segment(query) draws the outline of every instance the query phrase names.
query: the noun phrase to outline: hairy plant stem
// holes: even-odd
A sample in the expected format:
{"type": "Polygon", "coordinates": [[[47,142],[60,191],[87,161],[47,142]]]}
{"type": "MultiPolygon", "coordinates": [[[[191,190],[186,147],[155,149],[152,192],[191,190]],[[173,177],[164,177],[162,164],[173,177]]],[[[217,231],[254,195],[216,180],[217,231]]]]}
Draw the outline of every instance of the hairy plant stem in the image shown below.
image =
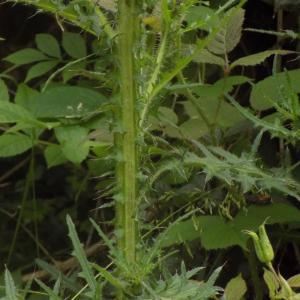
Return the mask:
{"type": "Polygon", "coordinates": [[[137,204],[138,200],[137,167],[138,159],[136,141],[137,143],[137,122],[136,99],[136,85],[134,77],[134,58],[133,54],[135,43],[135,32],[138,20],[136,13],[134,0],[121,0],[118,2],[119,8],[119,21],[118,52],[120,67],[120,88],[121,104],[119,116],[119,120],[121,127],[120,133],[116,135],[115,142],[119,150],[119,157],[116,174],[121,198],[117,200],[116,210],[117,220],[117,229],[121,233],[118,239],[118,247],[123,253],[129,263],[134,263],[136,259],[137,221],[136,220],[137,204]]]}

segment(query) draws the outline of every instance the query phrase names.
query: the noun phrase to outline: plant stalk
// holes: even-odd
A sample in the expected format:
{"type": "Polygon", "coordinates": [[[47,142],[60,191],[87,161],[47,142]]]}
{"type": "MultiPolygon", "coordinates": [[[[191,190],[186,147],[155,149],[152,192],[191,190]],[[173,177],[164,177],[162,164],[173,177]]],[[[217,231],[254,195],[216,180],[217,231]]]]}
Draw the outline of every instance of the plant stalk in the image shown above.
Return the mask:
{"type": "Polygon", "coordinates": [[[119,122],[121,126],[121,132],[116,135],[115,143],[119,150],[119,156],[116,174],[120,195],[116,205],[117,231],[121,232],[118,238],[118,248],[124,255],[128,263],[134,263],[136,259],[137,224],[136,219],[138,197],[137,170],[138,159],[136,141],[137,143],[137,122],[136,99],[136,85],[134,75],[134,63],[135,31],[137,27],[138,18],[137,18],[134,0],[118,0],[119,18],[119,35],[117,40],[118,46],[118,53],[120,68],[120,91],[121,103],[119,115],[119,122]]]}
{"type": "Polygon", "coordinates": [[[254,300],[262,300],[263,298],[263,291],[261,281],[259,277],[257,262],[254,246],[251,242],[249,245],[250,250],[249,253],[244,252],[245,256],[247,257],[250,271],[253,287],[255,296],[254,300]]]}

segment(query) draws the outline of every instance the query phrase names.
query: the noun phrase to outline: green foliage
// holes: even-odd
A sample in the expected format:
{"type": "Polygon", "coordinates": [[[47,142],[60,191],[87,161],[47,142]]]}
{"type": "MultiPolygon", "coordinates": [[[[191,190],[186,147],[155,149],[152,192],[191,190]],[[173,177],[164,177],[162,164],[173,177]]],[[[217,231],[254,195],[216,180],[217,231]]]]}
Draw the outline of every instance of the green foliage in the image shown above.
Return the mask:
{"type": "Polygon", "coordinates": [[[47,58],[43,53],[35,49],[30,48],[26,49],[23,49],[16,52],[10,55],[3,59],[15,65],[20,66],[26,64],[28,64],[41,61],[44,60],[48,59],[47,58]]]}
{"type": "Polygon", "coordinates": [[[37,284],[50,296],[49,299],[54,300],[61,300],[62,298],[58,296],[58,293],[57,288],[59,288],[60,281],[59,280],[56,282],[54,287],[53,290],[46,285],[41,281],[37,279],[36,280],[37,284]]]}
{"type": "Polygon", "coordinates": [[[199,148],[203,154],[203,156],[198,156],[194,153],[187,153],[184,162],[189,166],[199,167],[205,170],[207,181],[214,177],[218,178],[229,185],[233,186],[238,184],[240,186],[243,193],[251,191],[254,187],[260,190],[268,191],[277,190],[285,194],[287,194],[299,199],[298,197],[300,186],[285,169],[275,169],[266,171],[256,165],[255,158],[252,153],[244,153],[239,157],[234,154],[217,147],[206,147],[202,144],[198,142],[195,142],[195,146],[199,148]],[[282,177],[278,175],[282,173],[282,177]]]}
{"type": "Polygon", "coordinates": [[[0,101],[9,101],[9,94],[8,89],[4,81],[2,80],[0,80],[0,101]]]}
{"type": "Polygon", "coordinates": [[[40,93],[26,101],[25,107],[33,113],[38,118],[63,118],[67,119],[74,118],[83,118],[96,113],[106,99],[99,93],[93,90],[84,87],[66,86],[57,86],[49,89],[42,93],[40,93]]]}
{"type": "Polygon", "coordinates": [[[62,45],[67,54],[76,59],[84,57],[87,55],[86,45],[84,39],[79,35],[75,33],[67,32],[63,33],[62,45]]]}
{"type": "MultiPolygon", "coordinates": [[[[292,287],[286,279],[281,275],[279,271],[276,272],[272,264],[274,258],[273,249],[267,234],[265,230],[265,222],[259,226],[259,242],[261,246],[261,250],[266,257],[271,249],[272,255],[271,253],[270,259],[265,260],[261,260],[260,255],[256,247],[256,254],[261,261],[261,262],[265,264],[267,268],[264,269],[264,279],[269,290],[269,296],[271,300],[278,299],[283,299],[292,300],[299,299],[300,294],[293,291],[292,287]]],[[[256,235],[256,233],[252,231],[248,231],[247,234],[256,235]]],[[[293,275],[292,279],[296,277],[293,275]]]]}
{"type": "Polygon", "coordinates": [[[226,13],[230,16],[229,20],[220,30],[213,41],[208,45],[208,49],[213,53],[219,55],[225,55],[230,52],[236,47],[240,40],[241,36],[242,26],[244,21],[244,17],[245,11],[242,9],[234,9],[229,11],[226,13]]]}
{"type": "Polygon", "coordinates": [[[19,295],[15,285],[14,281],[10,272],[6,269],[5,272],[5,288],[6,298],[4,299],[11,300],[17,300],[19,299],[19,295]]]}
{"type": "MultiPolygon", "coordinates": [[[[17,231],[22,230],[32,238],[43,259],[36,262],[55,282],[37,279],[34,288],[40,288],[42,297],[52,299],[183,299],[243,299],[247,291],[245,272],[230,280],[224,290],[214,285],[221,268],[212,271],[223,262],[222,257],[214,263],[216,256],[208,250],[225,249],[235,245],[247,252],[247,238],[241,230],[256,230],[268,216],[270,224],[287,225],[291,233],[298,228],[299,212],[286,198],[299,200],[300,188],[298,180],[297,158],[290,154],[298,151],[299,127],[298,70],[280,72],[255,83],[256,65],[269,62],[274,55],[274,71],[278,56],[295,53],[281,49],[269,49],[241,57],[241,41],[245,16],[244,1],[216,1],[208,7],[206,1],[151,1],[136,2],[100,0],[96,3],[89,1],[72,1],[24,0],[19,2],[35,5],[38,9],[55,14],[58,25],[65,30],[60,34],[39,33],[34,43],[3,58],[8,68],[1,73],[0,88],[0,156],[12,171],[22,174],[13,185],[15,192],[5,190],[3,196],[5,220],[0,222],[3,231],[3,240],[10,240],[13,217],[17,215],[17,231]],[[55,260],[66,246],[64,227],[61,220],[69,213],[77,221],[79,234],[86,239],[85,246],[81,243],[71,218],[67,217],[69,235],[74,249],[73,254],[79,265],[72,265],[74,272],[70,277],[55,268],[55,260]],[[100,238],[108,249],[97,252],[90,262],[87,257],[89,246],[100,238]],[[258,198],[262,195],[270,195],[272,204],[264,206],[248,205],[248,195],[258,198]],[[193,267],[188,272],[183,262],[179,273],[178,264],[186,260],[191,265],[206,265],[208,271],[193,267]],[[269,134],[279,146],[264,151],[269,134]],[[80,27],[80,33],[69,32],[64,20],[80,27]],[[270,108],[276,111],[274,115],[262,117],[256,113],[270,108]],[[92,226],[85,221],[89,212],[101,226],[92,220],[92,226]],[[30,158],[30,176],[22,170],[30,158]],[[195,248],[193,240],[200,240],[202,248],[195,248]],[[168,251],[167,247],[183,250],[179,253],[168,251]],[[253,110],[241,106],[249,101],[253,110]],[[95,197],[94,182],[98,201],[90,201],[95,197]],[[75,275],[80,267],[79,280],[75,275]],[[20,192],[25,184],[24,195],[20,192]]],[[[291,300],[288,286],[298,288],[298,277],[290,278],[287,283],[269,270],[264,275],[271,297],[277,296],[291,300]]],[[[14,233],[13,248],[22,250],[11,269],[27,266],[26,255],[35,256],[31,242],[17,239],[14,233]]],[[[19,295],[7,270],[5,283],[7,295],[19,295]]],[[[9,170],[0,180],[0,184],[11,175],[9,170]]]]}
{"type": "MultiPolygon", "coordinates": [[[[48,168],[50,168],[64,163],[68,160],[67,159],[62,150],[62,147],[59,145],[50,145],[48,146],[47,146],[44,152],[44,154],[47,164],[48,168]]],[[[70,155],[71,159],[74,159],[73,151],[70,155]]]]}
{"type": "Polygon", "coordinates": [[[7,133],[9,134],[4,134],[0,136],[0,157],[5,157],[14,156],[22,153],[33,147],[34,142],[29,136],[22,134],[11,134],[7,133]]]}
{"type": "Polygon", "coordinates": [[[0,122],[3,123],[17,123],[30,124],[35,125],[37,121],[30,112],[25,109],[19,105],[8,102],[1,101],[0,106],[0,122]]]}
{"type": "Polygon", "coordinates": [[[76,126],[61,127],[55,129],[55,134],[61,146],[62,152],[65,157],[74,163],[81,163],[87,156],[89,152],[88,136],[88,129],[75,125],[76,126]],[[76,151],[73,150],[76,149],[76,151]]]}
{"type": "Polygon", "coordinates": [[[93,34],[97,36],[102,32],[102,28],[106,32],[109,38],[113,38],[115,34],[112,28],[108,23],[105,15],[99,7],[88,1],[83,1],[79,3],[73,2],[66,3],[60,0],[56,2],[54,2],[47,0],[18,0],[11,2],[23,3],[29,5],[34,5],[41,10],[55,14],[82,28],[84,30],[93,34]]]}
{"type": "Polygon", "coordinates": [[[61,59],[61,52],[59,44],[55,37],[51,36],[53,35],[41,33],[36,35],[36,39],[35,39],[37,47],[39,50],[48,55],[56,58],[61,59]]]}
{"type": "Polygon", "coordinates": [[[41,76],[47,73],[51,70],[57,66],[58,62],[56,61],[45,61],[36,64],[28,70],[27,77],[26,75],[25,82],[27,82],[41,76]]]}
{"type": "Polygon", "coordinates": [[[169,273],[168,276],[165,280],[159,280],[153,288],[144,284],[147,292],[143,296],[136,298],[139,299],[148,300],[152,299],[185,300],[193,299],[200,300],[205,300],[217,295],[220,289],[214,286],[213,285],[222,268],[215,270],[211,277],[210,277],[206,283],[189,280],[198,272],[199,272],[200,268],[196,268],[189,271],[186,271],[185,265],[182,262],[181,269],[181,274],[176,274],[172,276],[169,273]]]}
{"type": "Polygon", "coordinates": [[[250,98],[251,105],[254,109],[259,110],[264,110],[273,107],[275,103],[278,103],[284,99],[286,92],[287,94],[290,88],[294,93],[299,93],[299,76],[300,72],[298,68],[297,70],[292,70],[288,72],[288,77],[286,72],[277,73],[272,76],[270,76],[259,82],[253,87],[250,98]]]}
{"type": "Polygon", "coordinates": [[[201,243],[207,250],[225,248],[237,245],[247,250],[247,241],[248,237],[243,234],[242,230],[257,230],[260,224],[264,222],[265,219],[269,217],[268,222],[270,224],[284,224],[298,222],[299,218],[299,210],[286,204],[281,203],[266,206],[258,207],[254,205],[250,207],[247,211],[240,211],[233,219],[228,221],[220,216],[194,216],[190,219],[174,225],[169,231],[163,243],[164,248],[177,243],[183,243],[197,239],[201,239],[201,243]],[[223,239],[219,239],[221,235],[223,239]]]}
{"type": "Polygon", "coordinates": [[[82,274],[81,272],[80,276],[85,279],[91,289],[92,289],[93,293],[96,291],[97,287],[97,281],[95,280],[93,272],[91,267],[86,257],[81,243],[80,242],[76,232],[75,227],[70,217],[68,215],[67,218],[67,223],[69,231],[69,236],[72,242],[74,249],[74,255],[77,259],[82,269],[82,274]]]}
{"type": "Polygon", "coordinates": [[[266,60],[266,58],[270,57],[272,55],[285,55],[293,53],[292,51],[282,50],[268,50],[256,54],[248,55],[250,56],[245,56],[239,59],[238,59],[231,64],[230,67],[232,69],[237,66],[254,66],[259,64],[266,60]]]}
{"type": "Polygon", "coordinates": [[[231,279],[227,284],[225,288],[224,293],[226,297],[227,300],[242,300],[247,291],[247,286],[245,281],[241,275],[240,273],[237,277],[231,279]]]}

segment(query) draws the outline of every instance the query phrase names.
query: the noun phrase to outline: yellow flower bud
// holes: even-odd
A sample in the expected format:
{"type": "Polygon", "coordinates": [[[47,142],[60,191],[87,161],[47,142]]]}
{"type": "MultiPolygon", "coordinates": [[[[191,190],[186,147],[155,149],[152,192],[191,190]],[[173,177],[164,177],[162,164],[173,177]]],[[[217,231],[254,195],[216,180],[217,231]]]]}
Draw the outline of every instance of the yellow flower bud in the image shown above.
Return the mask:
{"type": "Polygon", "coordinates": [[[149,26],[156,32],[160,32],[162,27],[161,20],[158,16],[152,15],[153,16],[144,17],[142,21],[143,21],[144,24],[149,26]]]}

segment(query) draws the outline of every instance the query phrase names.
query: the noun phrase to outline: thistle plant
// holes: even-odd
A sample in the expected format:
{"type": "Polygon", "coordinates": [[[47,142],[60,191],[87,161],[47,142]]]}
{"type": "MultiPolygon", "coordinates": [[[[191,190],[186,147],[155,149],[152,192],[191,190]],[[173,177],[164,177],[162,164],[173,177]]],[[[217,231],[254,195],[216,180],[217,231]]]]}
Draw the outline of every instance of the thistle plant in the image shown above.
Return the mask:
{"type": "MultiPolygon", "coordinates": [[[[37,264],[57,279],[52,289],[39,280],[35,282],[52,299],[60,299],[74,292],[73,299],[101,299],[107,297],[122,299],[166,299],[179,300],[196,299],[203,300],[218,296],[223,290],[214,285],[221,268],[211,272],[206,282],[198,280],[201,267],[187,271],[184,262],[174,276],[164,265],[168,258],[163,248],[203,237],[203,246],[209,250],[235,245],[245,248],[245,239],[239,237],[243,225],[254,241],[259,258],[275,274],[271,267],[273,256],[271,245],[263,246],[268,240],[264,225],[260,226],[258,235],[251,230],[259,224],[253,214],[246,226],[241,220],[244,216],[236,211],[245,205],[245,194],[255,191],[270,193],[274,191],[299,199],[300,185],[291,177],[292,169],[280,168],[268,170],[259,162],[258,151],[264,132],[294,142],[300,137],[297,126],[299,109],[292,86],[286,91],[295,97],[279,103],[269,100],[285,118],[274,124],[263,120],[237,103],[231,93],[239,85],[253,83],[245,76],[231,75],[240,67],[254,66],[274,55],[290,55],[291,51],[269,50],[230,61],[231,53],[240,42],[245,15],[243,6],[246,1],[229,1],[213,10],[206,1],[192,0],[177,1],[127,0],[111,1],[107,0],[89,1],[16,0],[11,2],[33,5],[39,10],[55,15],[59,27],[64,30],[64,22],[72,23],[95,37],[93,53],[89,54],[80,35],[64,32],[62,44],[72,61],[63,60],[55,38],[39,34],[35,41],[40,52],[29,63],[46,64],[46,71],[28,71],[26,83],[49,70],[53,71],[39,93],[26,103],[20,101],[0,103],[0,123],[18,124],[5,134],[5,138],[22,138],[25,151],[37,144],[43,149],[48,165],[53,166],[58,152],[74,164],[81,164],[92,151],[91,157],[109,161],[110,167],[99,177],[111,177],[102,194],[113,200],[115,215],[112,235],[105,234],[95,219],[91,219],[92,227],[108,249],[110,262],[106,267],[88,261],[71,218],[67,217],[69,234],[81,272],[79,275],[86,285],[57,271],[53,266],[39,260],[37,264]],[[261,130],[254,139],[250,150],[232,154],[228,149],[235,132],[245,134],[239,126],[248,119],[261,130]],[[61,73],[65,83],[70,79],[64,71],[79,65],[78,74],[97,82],[94,87],[104,86],[105,96],[90,88],[50,86],[61,73]],[[155,223],[147,210],[154,202],[161,202],[168,207],[169,199],[186,202],[182,207],[163,210],[161,219],[155,223]],[[220,227],[234,236],[226,246],[220,241],[212,241],[212,231],[220,227]],[[207,84],[207,64],[217,69],[222,78],[213,84],[207,84]],[[54,145],[35,136],[35,132],[43,132],[50,129],[58,143],[54,145]],[[232,222],[225,222],[221,216],[201,216],[200,212],[217,211],[232,222]],[[95,135],[106,127],[108,139],[98,141],[95,135]],[[63,93],[69,95],[65,107],[57,101],[63,93]],[[99,72],[94,65],[100,56],[104,66],[99,72]],[[289,130],[283,126],[287,120],[292,122],[295,130],[289,130]],[[52,52],[42,44],[45,39],[52,47],[52,52]],[[188,72],[192,64],[197,64],[196,71],[188,72]],[[192,15],[195,9],[198,13],[197,18],[192,15]],[[198,208],[199,199],[205,203],[198,208]],[[71,47],[76,39],[78,47],[71,47]],[[207,226],[211,222],[218,226],[207,226]],[[164,276],[157,274],[158,268],[164,276]]],[[[6,293],[12,300],[33,291],[17,291],[10,273],[6,270],[6,293]]],[[[18,52],[5,58],[16,67],[29,62],[20,61],[18,52]]],[[[235,280],[243,289],[235,299],[241,299],[246,291],[245,283],[239,275],[235,280]]],[[[299,215],[292,211],[294,220],[299,215]]],[[[251,103],[255,109],[255,99],[251,103]]],[[[287,219],[279,219],[279,224],[287,219]]],[[[257,133],[251,128],[251,134],[257,133]]]]}
{"type": "MultiPolygon", "coordinates": [[[[212,32],[206,38],[199,40],[192,55],[187,57],[181,57],[181,48],[174,52],[176,60],[172,59],[166,50],[171,49],[169,43],[171,33],[176,35],[176,39],[180,41],[182,32],[181,25],[182,19],[187,11],[198,1],[184,1],[179,3],[163,0],[155,4],[151,3],[155,16],[146,17],[142,16],[148,3],[138,3],[134,1],[121,0],[116,3],[102,1],[98,2],[86,1],[56,2],[43,0],[31,1],[14,1],[16,2],[35,6],[40,10],[55,14],[60,26],[63,27],[62,21],[66,20],[73,23],[82,29],[96,36],[105,33],[107,40],[107,44],[116,55],[118,89],[111,107],[114,114],[113,141],[115,168],[115,185],[113,189],[116,215],[115,228],[117,246],[113,245],[96,224],[96,229],[111,251],[119,280],[100,267],[95,267],[99,274],[117,289],[117,299],[125,299],[136,296],[145,289],[145,296],[149,293],[159,298],[159,294],[167,294],[171,292],[163,289],[160,283],[146,283],[160,256],[160,244],[158,240],[153,247],[149,249],[141,247],[139,221],[139,204],[146,193],[142,192],[141,183],[145,175],[141,164],[148,142],[147,138],[153,134],[148,130],[149,124],[148,119],[153,110],[157,109],[159,101],[159,94],[192,60],[199,53],[211,42],[218,32],[218,27],[212,28],[212,32]],[[145,27],[148,23],[153,31],[150,35],[159,35],[159,43],[158,48],[154,50],[154,58],[149,59],[149,42],[145,27]],[[115,20],[116,26],[113,26],[110,13],[117,11],[117,16],[115,20]],[[167,62],[175,66],[170,68],[164,66],[167,62]],[[156,24],[150,22],[151,18],[155,20],[156,24]],[[128,282],[123,284],[122,279],[128,282]],[[144,44],[140,45],[143,40],[144,44]]],[[[102,285],[94,276],[94,271],[86,259],[70,218],[67,221],[75,254],[83,271],[82,275],[88,285],[90,291],[79,293],[87,297],[100,299],[102,293],[101,289],[102,285]]],[[[205,285],[192,285],[193,292],[189,292],[189,297],[208,298],[219,291],[213,287],[216,275],[205,285]]],[[[61,141],[65,139],[59,128],[60,123],[49,123],[45,124],[36,122],[41,126],[54,128],[61,141]]],[[[52,297],[57,298],[56,292],[60,284],[58,280],[54,291],[49,290],[41,281],[36,282],[52,297]]],[[[186,281],[188,287],[190,275],[183,274],[182,277],[174,277],[174,282],[186,281]]],[[[228,22],[231,14],[227,14],[222,23],[228,22]]],[[[186,299],[183,292],[178,294],[178,299],[186,299]]],[[[179,283],[174,295],[184,287],[179,283]]],[[[226,9],[227,5],[219,10],[220,14],[226,9]]],[[[11,283],[12,279],[8,276],[6,282],[11,283]]],[[[43,90],[47,92],[47,82],[43,90]]],[[[82,109],[79,102],[77,109],[82,109]]],[[[240,2],[239,7],[244,3],[240,2]]]]}

